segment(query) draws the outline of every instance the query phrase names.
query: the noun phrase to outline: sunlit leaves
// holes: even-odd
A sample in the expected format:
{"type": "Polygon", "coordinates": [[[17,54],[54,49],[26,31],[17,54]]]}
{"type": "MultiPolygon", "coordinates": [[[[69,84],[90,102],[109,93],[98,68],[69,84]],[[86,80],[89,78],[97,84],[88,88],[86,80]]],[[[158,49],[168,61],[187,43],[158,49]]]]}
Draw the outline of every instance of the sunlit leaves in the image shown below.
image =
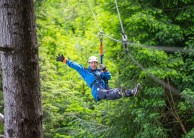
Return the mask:
{"type": "MultiPolygon", "coordinates": [[[[166,101],[164,93],[168,91],[150,77],[148,74],[152,74],[158,79],[172,83],[182,92],[182,99],[175,98],[177,112],[182,118],[185,125],[193,125],[192,111],[193,105],[193,79],[194,73],[193,58],[193,54],[168,52],[157,50],[157,46],[172,47],[182,47],[193,48],[193,39],[192,35],[193,31],[191,23],[193,14],[193,8],[183,4],[190,4],[190,0],[159,1],[153,0],[149,1],[135,0],[127,1],[129,0],[118,1],[125,32],[128,37],[129,42],[136,43],[129,46],[129,52],[144,68],[143,70],[137,65],[126,54],[121,44],[103,37],[104,55],[104,63],[112,74],[111,87],[119,87],[123,85],[127,88],[132,89],[138,81],[142,83],[142,90],[138,97],[123,98],[115,101],[101,101],[97,104],[92,98],[90,90],[79,74],[62,63],[55,62],[55,57],[58,53],[63,54],[67,58],[75,61],[86,67],[88,66],[87,59],[92,55],[99,56],[99,31],[98,24],[104,33],[116,39],[121,40],[122,35],[114,1],[110,0],[106,0],[90,1],[97,19],[98,25],[96,23],[86,0],[46,0],[44,1],[36,1],[36,5],[39,6],[36,10],[37,20],[37,29],[39,41],[41,77],[41,87],[43,99],[45,137],[50,137],[168,137],[169,129],[176,131],[177,126],[171,128],[171,124],[160,121],[165,113],[166,108],[170,108],[166,101]],[[146,45],[153,45],[156,50],[148,49],[146,45]],[[140,46],[141,43],[145,45],[140,46]]],[[[187,136],[192,135],[192,130],[187,136]]]]}

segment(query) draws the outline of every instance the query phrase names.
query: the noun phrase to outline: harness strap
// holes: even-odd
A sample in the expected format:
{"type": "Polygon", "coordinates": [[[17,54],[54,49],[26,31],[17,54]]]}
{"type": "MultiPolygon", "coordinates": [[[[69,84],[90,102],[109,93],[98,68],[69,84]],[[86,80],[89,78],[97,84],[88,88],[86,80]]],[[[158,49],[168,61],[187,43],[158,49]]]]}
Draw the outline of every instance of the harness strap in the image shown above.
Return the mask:
{"type": "MultiPolygon", "coordinates": [[[[97,83],[98,80],[100,82],[103,81],[105,82],[105,88],[108,89],[109,89],[108,82],[108,80],[106,79],[102,79],[102,77],[97,75],[97,74],[94,73],[96,72],[93,72],[87,68],[84,68],[87,70],[95,76],[95,81],[91,83],[90,87],[92,88],[93,86],[94,85],[99,88],[100,88],[100,83],[97,83]]],[[[100,68],[99,70],[98,68],[97,71],[101,72],[100,68]]]]}
{"type": "Polygon", "coordinates": [[[99,82],[98,84],[96,79],[90,86],[92,89],[93,85],[94,85],[99,88],[100,86],[99,82]]]}

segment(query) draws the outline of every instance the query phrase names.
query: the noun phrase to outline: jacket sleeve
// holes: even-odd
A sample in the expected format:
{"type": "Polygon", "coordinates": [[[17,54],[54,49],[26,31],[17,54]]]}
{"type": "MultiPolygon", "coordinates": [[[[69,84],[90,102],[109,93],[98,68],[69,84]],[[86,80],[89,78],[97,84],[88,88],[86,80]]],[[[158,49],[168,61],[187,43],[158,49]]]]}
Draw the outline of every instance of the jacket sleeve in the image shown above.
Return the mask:
{"type": "Polygon", "coordinates": [[[68,66],[76,70],[82,77],[90,88],[91,84],[95,81],[95,76],[91,73],[90,73],[81,65],[77,63],[70,60],[67,60],[66,63],[68,66]]]}
{"type": "Polygon", "coordinates": [[[111,75],[109,71],[107,69],[106,71],[102,73],[102,78],[105,79],[110,80],[111,79],[111,75]]]}
{"type": "Polygon", "coordinates": [[[67,60],[66,63],[68,66],[74,69],[83,77],[85,76],[85,68],[81,65],[77,63],[70,60],[67,60]]]}

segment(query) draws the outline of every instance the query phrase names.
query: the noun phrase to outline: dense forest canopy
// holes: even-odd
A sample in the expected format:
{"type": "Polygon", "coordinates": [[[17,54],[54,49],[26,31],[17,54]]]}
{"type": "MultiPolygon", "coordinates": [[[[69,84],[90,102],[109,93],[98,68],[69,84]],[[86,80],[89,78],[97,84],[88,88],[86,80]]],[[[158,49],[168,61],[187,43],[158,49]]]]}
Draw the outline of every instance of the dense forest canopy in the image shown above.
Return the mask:
{"type": "MultiPolygon", "coordinates": [[[[128,47],[130,56],[126,54],[125,49],[122,44],[122,32],[114,0],[35,0],[35,4],[37,31],[40,52],[39,55],[40,62],[41,88],[43,104],[44,136],[48,138],[77,137],[127,137],[144,138],[157,137],[161,138],[166,137],[182,137],[189,138],[194,137],[194,54],[194,4],[192,0],[165,0],[161,1],[153,0],[127,0],[117,1],[123,27],[129,43],[128,47]],[[103,31],[104,63],[112,75],[112,79],[109,83],[112,88],[123,86],[129,88],[133,87],[139,81],[142,85],[142,89],[138,97],[128,98],[124,98],[112,101],[106,101],[95,102],[92,97],[90,90],[77,72],[64,64],[55,62],[55,58],[59,53],[72,60],[86,67],[88,66],[87,59],[92,55],[99,57],[99,44],[100,46],[99,33],[101,29],[103,31]],[[172,86],[176,90],[171,90],[172,86]]],[[[0,104],[3,105],[2,100],[0,104]]]]}

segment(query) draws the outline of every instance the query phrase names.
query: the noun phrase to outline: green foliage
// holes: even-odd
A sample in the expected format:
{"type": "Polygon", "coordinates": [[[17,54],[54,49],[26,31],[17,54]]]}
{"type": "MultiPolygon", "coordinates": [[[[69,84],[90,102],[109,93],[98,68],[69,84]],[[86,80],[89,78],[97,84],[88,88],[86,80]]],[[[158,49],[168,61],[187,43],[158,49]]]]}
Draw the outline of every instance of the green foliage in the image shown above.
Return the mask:
{"type": "Polygon", "coordinates": [[[185,136],[183,137],[187,138],[191,138],[194,137],[194,128],[185,136]]]}
{"type": "Polygon", "coordinates": [[[44,120],[44,137],[48,138],[79,137],[127,137],[144,138],[157,137],[161,138],[182,136],[187,137],[193,137],[194,117],[193,97],[194,89],[193,83],[194,79],[194,73],[193,52],[180,53],[176,52],[169,52],[158,50],[154,50],[144,45],[152,45],[156,48],[163,46],[169,48],[184,48],[193,50],[194,39],[192,35],[194,31],[193,26],[193,6],[191,0],[183,0],[179,1],[175,0],[169,1],[143,0],[129,0],[118,1],[121,17],[128,40],[134,44],[129,46],[130,54],[134,57],[137,62],[143,66],[143,70],[132,61],[130,57],[125,54],[122,45],[105,37],[103,39],[104,53],[105,51],[104,63],[111,73],[113,78],[110,82],[111,87],[119,87],[122,85],[131,88],[139,81],[142,85],[142,91],[138,97],[123,98],[115,101],[101,101],[96,104],[92,98],[90,90],[80,76],[75,71],[64,65],[55,61],[55,57],[58,53],[64,54],[66,58],[73,60],[87,67],[87,58],[92,55],[99,56],[99,47],[98,26],[102,29],[104,33],[116,39],[121,40],[121,29],[113,0],[98,0],[90,2],[96,15],[97,25],[91,12],[87,1],[67,0],[44,0],[35,2],[37,21],[37,29],[39,44],[39,48],[41,75],[41,87],[43,102],[44,120]],[[168,88],[171,83],[177,89],[180,96],[173,94],[168,88]],[[158,79],[168,87],[165,88],[153,79],[158,79]],[[186,129],[187,134],[185,134],[181,125],[186,129]],[[150,75],[155,76],[150,78],[150,75]]]}

